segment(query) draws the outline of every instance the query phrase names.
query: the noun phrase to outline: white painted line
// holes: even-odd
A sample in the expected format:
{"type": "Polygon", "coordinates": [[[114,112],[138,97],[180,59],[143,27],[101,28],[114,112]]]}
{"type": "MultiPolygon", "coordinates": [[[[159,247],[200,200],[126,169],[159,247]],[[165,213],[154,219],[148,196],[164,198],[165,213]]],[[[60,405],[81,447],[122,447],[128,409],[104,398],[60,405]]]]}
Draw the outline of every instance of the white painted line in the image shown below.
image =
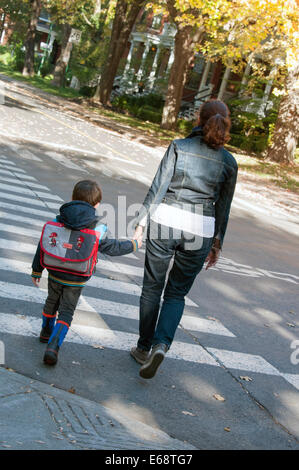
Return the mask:
{"type": "Polygon", "coordinates": [[[44,190],[50,192],[50,189],[43,185],[27,181],[21,181],[20,179],[13,177],[15,178],[6,177],[2,175],[1,177],[1,181],[12,183],[15,185],[21,186],[24,187],[30,187],[44,190]]]}
{"type": "Polygon", "coordinates": [[[101,259],[100,255],[99,254],[99,259],[98,268],[100,269],[104,269],[115,272],[120,272],[124,274],[136,276],[135,277],[143,277],[144,272],[144,268],[137,267],[120,263],[111,261],[106,259],[101,259]]]}
{"type": "Polygon", "coordinates": [[[42,230],[42,228],[45,222],[44,222],[39,218],[40,219],[35,219],[27,217],[9,213],[10,212],[5,212],[0,209],[0,218],[2,219],[6,219],[10,220],[13,219],[13,221],[24,223],[37,226],[38,227],[42,230]]]}
{"type": "Polygon", "coordinates": [[[37,161],[41,162],[42,160],[30,151],[26,149],[23,149],[19,147],[17,151],[18,155],[22,158],[32,161],[37,161]]]}
{"type": "MultiPolygon", "coordinates": [[[[8,175],[14,178],[16,178],[16,174],[11,171],[7,170],[4,169],[0,167],[0,174],[8,175]]],[[[36,178],[33,177],[28,175],[22,174],[21,175],[17,175],[21,180],[23,179],[33,181],[37,181],[36,178]]]]}
{"type": "Polygon", "coordinates": [[[280,375],[280,372],[263,358],[261,356],[248,354],[225,350],[221,350],[212,348],[207,348],[210,352],[216,356],[227,368],[232,369],[236,369],[244,371],[248,371],[273,375],[280,375]]]}
{"type": "Polygon", "coordinates": [[[20,173],[25,174],[26,172],[25,170],[18,168],[15,167],[11,168],[12,167],[8,164],[0,164],[1,169],[2,168],[5,168],[12,171],[16,173],[20,173]]]}
{"type": "Polygon", "coordinates": [[[85,169],[79,166],[74,163],[69,159],[62,155],[55,152],[49,151],[51,152],[47,152],[47,157],[50,157],[65,167],[68,168],[82,172],[87,173],[88,173],[85,169]]]}
{"type": "Polygon", "coordinates": [[[216,334],[224,336],[233,337],[237,337],[232,333],[218,321],[208,320],[209,319],[200,318],[193,316],[187,316],[183,315],[181,323],[184,329],[195,331],[200,331],[205,333],[216,334]]]}
{"type": "Polygon", "coordinates": [[[28,204],[40,206],[47,207],[58,210],[60,206],[60,204],[53,203],[49,202],[46,203],[40,200],[36,199],[23,197],[5,193],[0,191],[0,198],[8,199],[13,201],[17,201],[26,204],[28,204]]]}
{"type": "Polygon", "coordinates": [[[36,230],[25,228],[18,226],[0,223],[0,232],[5,232],[18,234],[22,235],[39,239],[41,235],[41,230],[36,230]]]}
{"type": "MultiPolygon", "coordinates": [[[[51,212],[45,210],[45,211],[29,207],[17,205],[0,201],[0,207],[4,208],[5,209],[11,210],[19,212],[23,212],[47,218],[51,221],[56,215],[55,213],[51,212]]],[[[11,216],[12,218],[12,213],[11,216]]]]}
{"type": "Polygon", "coordinates": [[[282,373],[281,376],[298,390],[299,390],[299,375],[297,374],[292,374],[282,373]]]}
{"type": "MultiPolygon", "coordinates": [[[[107,329],[81,325],[75,323],[74,321],[64,341],[84,345],[95,346],[100,345],[106,348],[121,350],[129,352],[130,348],[137,345],[138,335],[130,333],[107,329]]],[[[41,319],[28,316],[24,317],[11,314],[6,314],[0,313],[0,332],[24,336],[38,337],[41,329],[41,319]]],[[[167,354],[167,358],[189,361],[198,364],[206,364],[219,367],[219,365],[201,346],[182,342],[174,341],[171,348],[167,354]]]]}
{"type": "MultiPolygon", "coordinates": [[[[34,254],[36,250],[36,246],[31,244],[25,243],[20,243],[12,240],[8,240],[0,238],[0,248],[4,248],[19,252],[33,253],[34,254]]],[[[40,239],[41,232],[29,229],[22,228],[17,226],[13,226],[6,224],[0,224],[0,231],[2,231],[21,234],[34,237],[40,239]]],[[[142,277],[143,275],[143,268],[135,267],[128,265],[122,264],[122,268],[125,273],[126,265],[129,269],[130,273],[134,273],[134,269],[138,272],[142,271],[142,277]]],[[[110,265],[116,264],[109,261],[103,260],[99,260],[97,267],[105,269],[105,263],[110,263],[109,267],[111,271],[110,265]]],[[[198,305],[186,296],[185,302],[187,306],[198,307],[198,305]]],[[[93,278],[87,284],[91,286],[100,287],[99,285],[95,285],[93,278]]],[[[135,291],[139,290],[139,296],[141,293],[141,288],[136,285],[135,291]]],[[[114,280],[111,282],[115,283],[119,282],[120,290],[121,288],[122,282],[114,280]]],[[[109,281],[108,279],[105,284],[108,285],[109,281]]],[[[118,271],[117,267],[113,271],[118,271]]],[[[129,291],[124,293],[130,293],[129,291]]],[[[115,286],[118,284],[114,284],[115,286]]]]}
{"type": "MultiPolygon", "coordinates": [[[[87,326],[76,323],[75,318],[65,339],[65,343],[69,342],[83,345],[96,346],[129,352],[131,347],[135,346],[138,340],[138,335],[109,329],[87,326]]],[[[38,338],[41,328],[41,318],[4,313],[0,313],[0,333],[32,337],[38,338]]],[[[204,364],[216,367],[220,367],[220,365],[210,354],[199,345],[174,341],[164,360],[167,362],[168,358],[186,361],[198,364],[204,364]]],[[[263,373],[267,375],[281,376],[297,389],[299,389],[299,375],[281,373],[261,357],[248,354],[238,353],[227,351],[216,350],[219,356],[222,352],[234,355],[238,354],[247,360],[247,367],[245,368],[242,360],[241,369],[250,372],[254,372],[263,373]]],[[[240,369],[238,361],[229,368],[240,369]]]]}
{"type": "Polygon", "coordinates": [[[16,164],[15,163],[8,160],[7,157],[2,157],[1,155],[0,162],[1,163],[3,163],[7,165],[16,166],[16,164]]]}
{"type": "MultiPolygon", "coordinates": [[[[27,187],[21,187],[9,185],[1,183],[0,184],[0,189],[7,191],[16,192],[14,193],[28,194],[34,197],[39,196],[37,197],[51,199],[64,202],[63,201],[59,196],[49,193],[47,193],[39,191],[34,191],[31,189],[27,187]]],[[[12,194],[12,198],[14,197],[12,194]]]]}
{"type": "Polygon", "coordinates": [[[34,254],[35,252],[37,247],[37,243],[36,242],[36,246],[31,244],[22,242],[18,242],[11,240],[0,238],[0,248],[19,252],[24,253],[28,253],[34,254]]]}
{"type": "MultiPolygon", "coordinates": [[[[139,306],[86,296],[80,296],[84,303],[84,309],[95,312],[135,320],[139,320],[139,306]]],[[[0,296],[7,298],[28,300],[33,299],[32,301],[39,303],[44,302],[46,290],[41,288],[37,289],[30,286],[0,282],[0,296]]],[[[186,329],[212,334],[234,337],[235,336],[219,322],[217,322],[192,316],[184,315],[181,321],[181,325],[186,329]]],[[[131,286],[126,283],[117,283],[117,281],[113,281],[94,276],[87,282],[90,286],[108,290],[114,292],[115,296],[119,297],[119,293],[129,294],[139,296],[140,291],[136,290],[136,286],[131,286]]],[[[15,272],[19,272],[25,274],[31,273],[31,268],[29,263],[4,258],[0,258],[0,269],[15,272]]],[[[27,244],[20,244],[20,251],[26,249],[27,244]]],[[[11,249],[12,242],[8,241],[6,249],[11,249]]],[[[0,248],[2,247],[0,242],[0,248]]]]}
{"type": "Polygon", "coordinates": [[[125,258],[131,259],[138,260],[138,257],[133,253],[129,253],[131,254],[121,255],[125,258]]]}

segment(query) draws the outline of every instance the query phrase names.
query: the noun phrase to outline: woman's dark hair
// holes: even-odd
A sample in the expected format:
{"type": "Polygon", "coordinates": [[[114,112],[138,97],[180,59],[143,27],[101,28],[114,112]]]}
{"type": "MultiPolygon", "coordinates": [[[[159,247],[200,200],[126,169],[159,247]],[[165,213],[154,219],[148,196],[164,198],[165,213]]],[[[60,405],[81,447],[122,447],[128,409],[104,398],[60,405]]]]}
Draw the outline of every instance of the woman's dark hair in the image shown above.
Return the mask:
{"type": "Polygon", "coordinates": [[[227,106],[224,102],[215,99],[211,99],[203,104],[201,107],[199,117],[199,124],[202,128],[203,135],[203,139],[208,146],[214,149],[218,149],[230,140],[229,134],[231,125],[230,112],[227,106]]]}
{"type": "Polygon", "coordinates": [[[102,192],[97,182],[90,180],[82,180],[77,183],[74,187],[72,196],[72,200],[79,200],[87,202],[93,206],[102,201],[102,192]]]}

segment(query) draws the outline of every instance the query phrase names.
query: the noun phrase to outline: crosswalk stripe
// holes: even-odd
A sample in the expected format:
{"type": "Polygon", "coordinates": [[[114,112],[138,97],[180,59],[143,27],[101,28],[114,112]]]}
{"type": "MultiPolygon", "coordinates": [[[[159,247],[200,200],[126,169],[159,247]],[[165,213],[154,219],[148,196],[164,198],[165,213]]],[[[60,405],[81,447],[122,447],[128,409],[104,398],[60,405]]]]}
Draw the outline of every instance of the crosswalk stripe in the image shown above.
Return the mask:
{"type": "Polygon", "coordinates": [[[29,186],[33,188],[42,189],[42,190],[50,192],[50,189],[43,185],[31,182],[21,180],[17,178],[12,178],[5,176],[2,175],[1,177],[1,181],[12,183],[15,185],[25,187],[29,187],[29,186]]]}
{"type": "Polygon", "coordinates": [[[47,156],[52,158],[59,163],[67,168],[73,169],[81,172],[88,173],[88,171],[74,163],[71,160],[56,152],[50,151],[51,152],[47,152],[47,156]]]}
{"type": "Polygon", "coordinates": [[[44,222],[39,218],[40,219],[35,219],[28,217],[23,216],[14,214],[12,215],[11,213],[0,210],[0,218],[9,220],[13,219],[14,222],[19,222],[37,226],[41,229],[40,230],[42,229],[44,222]]]}
{"type": "MultiPolygon", "coordinates": [[[[63,201],[59,196],[48,193],[33,190],[27,187],[21,187],[9,185],[1,183],[0,184],[0,189],[7,191],[10,191],[15,193],[28,194],[32,196],[32,197],[36,197],[37,196],[42,198],[44,197],[48,199],[53,199],[59,201],[63,201]]],[[[11,195],[11,198],[14,198],[14,195],[11,195]]]]}
{"type": "MultiPolygon", "coordinates": [[[[66,336],[65,341],[84,345],[95,346],[99,346],[118,350],[129,351],[131,347],[136,346],[138,335],[130,333],[114,330],[87,326],[76,324],[74,319],[70,330],[66,336]]],[[[0,318],[1,332],[25,336],[31,336],[35,337],[39,335],[41,327],[41,320],[33,317],[24,317],[11,314],[6,314],[0,313],[0,318]]],[[[200,364],[206,364],[218,367],[219,365],[212,356],[205,351],[201,346],[177,341],[174,341],[171,348],[167,354],[167,357],[175,359],[184,360],[200,364]]]]}
{"type": "Polygon", "coordinates": [[[12,162],[1,156],[0,161],[0,163],[2,163],[13,166],[15,166],[17,165],[13,162],[12,162]]]}
{"type": "MultiPolygon", "coordinates": [[[[11,240],[0,238],[0,249],[2,248],[24,253],[25,252],[34,254],[36,250],[36,245],[31,244],[22,242],[18,242],[11,240]]],[[[12,226],[7,224],[0,224],[0,231],[16,233],[27,236],[31,236],[39,239],[41,232],[36,231],[31,229],[27,229],[16,226],[12,226]]],[[[114,272],[119,272],[119,263],[112,263],[111,261],[100,258],[99,259],[98,269],[107,269],[114,272]]],[[[126,273],[126,266],[128,269],[129,273],[137,277],[143,277],[143,268],[138,267],[124,264],[121,264],[122,272],[126,273]]],[[[197,307],[199,306],[188,297],[186,297],[185,302],[187,306],[197,307]]],[[[88,285],[92,285],[89,283],[94,281],[90,280],[88,285]]]]}
{"type": "MultiPolygon", "coordinates": [[[[90,297],[83,296],[84,302],[84,307],[88,306],[88,311],[99,311],[100,313],[127,318],[135,320],[139,320],[139,307],[130,304],[126,304],[90,297]]],[[[224,336],[234,337],[236,336],[232,333],[219,322],[184,314],[181,321],[181,325],[186,329],[224,336]]],[[[122,282],[114,281],[97,276],[93,276],[88,282],[89,286],[111,291],[115,293],[120,293],[133,295],[139,297],[141,289],[137,286],[122,282]]],[[[34,287],[16,284],[6,283],[0,284],[0,298],[4,290],[3,296],[10,299],[12,294],[17,288],[20,296],[25,295],[24,301],[28,299],[28,296],[33,299],[37,289],[34,287]]],[[[25,274],[31,274],[31,264],[13,259],[0,258],[0,269],[25,274]]],[[[45,300],[42,293],[41,302],[45,300]]],[[[45,292],[42,288],[40,292],[45,292]]],[[[46,271],[44,276],[47,277],[46,271]]],[[[35,301],[39,303],[37,299],[35,301]]]]}
{"type": "MultiPolygon", "coordinates": [[[[222,366],[215,358],[219,359],[226,368],[249,372],[258,373],[282,377],[299,390],[299,375],[282,373],[260,356],[223,350],[212,348],[205,349],[198,344],[186,343],[174,340],[165,360],[171,359],[182,360],[198,364],[210,365],[216,367],[222,366]]],[[[91,346],[96,348],[100,346],[106,348],[120,350],[129,352],[130,348],[136,345],[138,338],[136,334],[92,326],[77,324],[75,319],[64,341],[78,344],[91,346]]],[[[4,313],[0,313],[0,332],[2,333],[32,337],[38,338],[41,328],[41,320],[30,316],[12,314],[4,313]]]]}
{"type": "MultiPolygon", "coordinates": [[[[9,169],[3,169],[1,166],[0,169],[0,174],[8,175],[12,177],[16,177],[16,176],[13,172],[8,170],[9,169]]],[[[30,176],[26,174],[21,174],[23,175],[18,175],[18,178],[33,181],[37,181],[35,177],[30,176]]]]}
{"type": "Polygon", "coordinates": [[[6,164],[0,163],[0,167],[3,168],[5,168],[9,170],[12,170],[13,172],[25,174],[26,172],[25,170],[15,167],[11,168],[11,166],[8,162],[4,163],[6,164]]]}
{"type": "Polygon", "coordinates": [[[48,206],[49,208],[58,209],[60,206],[60,204],[52,203],[47,201],[46,203],[40,200],[36,199],[23,197],[15,195],[5,193],[0,191],[0,198],[2,198],[21,202],[21,203],[34,205],[47,207],[48,206]]]}
{"type": "Polygon", "coordinates": [[[244,353],[225,350],[221,350],[213,348],[208,348],[206,349],[215,355],[227,368],[232,369],[238,369],[251,372],[268,374],[273,375],[280,375],[280,372],[263,358],[261,356],[244,353]]]}
{"type": "Polygon", "coordinates": [[[26,206],[22,206],[1,201],[0,202],[0,207],[11,210],[19,212],[23,212],[43,217],[49,218],[49,220],[55,218],[55,213],[44,210],[41,210],[33,208],[26,206]]]}
{"type": "Polygon", "coordinates": [[[19,147],[15,150],[17,153],[19,157],[29,160],[33,161],[32,160],[41,162],[42,160],[34,154],[28,150],[26,149],[22,149],[19,147]]]}
{"type": "Polygon", "coordinates": [[[14,233],[27,236],[29,237],[33,237],[39,239],[41,234],[41,231],[26,228],[13,225],[6,224],[0,223],[0,231],[5,232],[14,233]]]}

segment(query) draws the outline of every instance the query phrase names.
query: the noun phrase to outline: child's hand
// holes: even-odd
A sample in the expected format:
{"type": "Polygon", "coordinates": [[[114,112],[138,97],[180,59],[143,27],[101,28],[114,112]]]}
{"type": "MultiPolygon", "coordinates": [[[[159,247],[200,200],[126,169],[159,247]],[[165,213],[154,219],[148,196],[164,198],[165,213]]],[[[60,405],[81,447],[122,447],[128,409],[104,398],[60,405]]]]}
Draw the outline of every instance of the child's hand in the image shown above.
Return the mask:
{"type": "Polygon", "coordinates": [[[32,281],[35,286],[38,287],[39,287],[40,279],[41,278],[36,278],[32,277],[32,281]]]}

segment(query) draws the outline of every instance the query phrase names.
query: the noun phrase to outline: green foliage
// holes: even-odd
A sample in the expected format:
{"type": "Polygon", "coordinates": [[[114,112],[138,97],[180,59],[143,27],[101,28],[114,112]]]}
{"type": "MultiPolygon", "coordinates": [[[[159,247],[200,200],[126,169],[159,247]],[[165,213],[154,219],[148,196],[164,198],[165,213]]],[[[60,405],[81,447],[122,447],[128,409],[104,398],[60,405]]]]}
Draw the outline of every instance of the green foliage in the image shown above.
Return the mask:
{"type": "Polygon", "coordinates": [[[17,43],[19,44],[16,44],[13,51],[12,66],[13,69],[19,72],[22,72],[24,66],[25,54],[25,52],[22,43],[17,43]]]}
{"type": "Polygon", "coordinates": [[[192,121],[188,121],[183,119],[179,119],[177,123],[177,127],[179,131],[185,135],[186,135],[190,134],[194,126],[194,124],[192,121]]]}
{"type": "Polygon", "coordinates": [[[258,109],[261,103],[261,100],[245,97],[232,99],[227,103],[231,112],[231,119],[232,123],[230,144],[244,150],[258,153],[262,153],[269,144],[270,139],[274,129],[277,118],[279,100],[271,94],[270,99],[273,103],[273,109],[267,110],[264,117],[258,114],[258,109]]]}
{"type": "Polygon", "coordinates": [[[12,57],[10,49],[6,46],[0,46],[0,63],[6,66],[8,66],[12,64],[12,57]]]}
{"type": "Polygon", "coordinates": [[[142,120],[157,123],[161,122],[164,100],[162,96],[154,94],[147,95],[136,96],[132,95],[122,95],[117,97],[113,99],[112,105],[116,110],[121,111],[125,111],[132,115],[137,117],[142,120]]]}

